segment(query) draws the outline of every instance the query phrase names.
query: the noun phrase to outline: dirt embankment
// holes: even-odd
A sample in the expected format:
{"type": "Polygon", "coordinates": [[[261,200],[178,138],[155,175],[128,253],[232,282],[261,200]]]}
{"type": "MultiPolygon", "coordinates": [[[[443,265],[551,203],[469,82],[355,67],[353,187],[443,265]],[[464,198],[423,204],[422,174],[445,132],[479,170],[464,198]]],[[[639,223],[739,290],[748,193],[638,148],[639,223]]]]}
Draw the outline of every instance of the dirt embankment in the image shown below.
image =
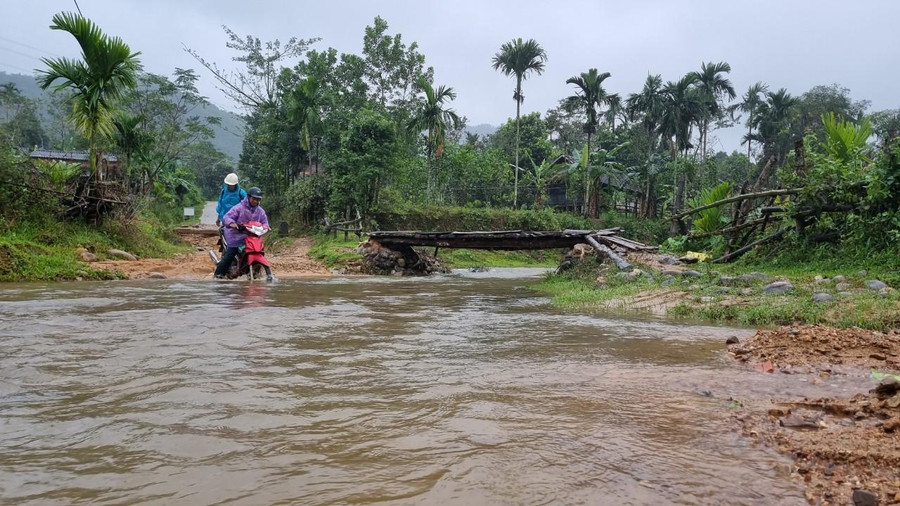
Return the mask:
{"type": "Polygon", "coordinates": [[[895,376],[900,368],[900,329],[885,333],[854,329],[837,329],[821,326],[795,326],[761,331],[745,342],[731,345],[727,351],[738,360],[752,365],[762,373],[827,376],[851,368],[867,368],[880,383],[877,388],[850,397],[773,399],[770,404],[749,404],[733,419],[743,434],[794,458],[797,472],[807,484],[807,498],[811,504],[900,504],[900,376],[895,376]]]}
{"type": "MultiPolygon", "coordinates": [[[[176,256],[172,258],[104,261],[91,263],[93,268],[120,272],[129,279],[154,278],[187,279],[193,280],[212,279],[215,266],[208,252],[210,250],[217,252],[216,238],[199,234],[183,234],[182,238],[196,248],[194,252],[176,256]]],[[[308,253],[312,244],[312,239],[305,237],[294,239],[281,239],[272,245],[266,245],[267,255],[272,265],[273,272],[277,278],[287,279],[316,276],[331,276],[331,271],[324,266],[309,258],[308,253]]]]}

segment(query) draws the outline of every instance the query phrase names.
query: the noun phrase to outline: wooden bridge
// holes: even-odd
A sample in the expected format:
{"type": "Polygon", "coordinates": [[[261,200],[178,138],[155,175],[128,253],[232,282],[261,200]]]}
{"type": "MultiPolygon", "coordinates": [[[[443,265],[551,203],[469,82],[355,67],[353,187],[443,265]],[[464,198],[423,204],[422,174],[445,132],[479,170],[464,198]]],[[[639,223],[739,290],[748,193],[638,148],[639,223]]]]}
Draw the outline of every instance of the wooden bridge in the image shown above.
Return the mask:
{"type": "Polygon", "coordinates": [[[392,250],[402,250],[413,246],[443,248],[453,248],[507,250],[546,249],[571,248],[577,244],[587,243],[601,254],[612,259],[620,269],[630,268],[630,264],[615,251],[655,251],[656,248],[619,236],[620,227],[600,230],[527,231],[517,230],[499,231],[451,232],[391,231],[372,232],[368,234],[370,240],[392,250]]]}

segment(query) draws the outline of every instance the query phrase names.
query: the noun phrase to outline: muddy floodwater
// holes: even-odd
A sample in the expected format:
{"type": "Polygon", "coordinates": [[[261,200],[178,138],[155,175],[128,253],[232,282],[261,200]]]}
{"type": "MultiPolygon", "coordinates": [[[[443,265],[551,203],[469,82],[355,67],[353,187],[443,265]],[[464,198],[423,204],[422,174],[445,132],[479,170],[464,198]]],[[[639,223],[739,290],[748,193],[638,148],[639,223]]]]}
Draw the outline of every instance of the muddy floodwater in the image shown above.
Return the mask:
{"type": "MultiPolygon", "coordinates": [[[[539,271],[511,269],[426,278],[335,278],[285,281],[273,284],[147,281],[0,285],[0,502],[25,504],[461,504],[804,504],[802,485],[788,475],[788,461],[770,449],[757,448],[728,428],[735,398],[805,394],[778,374],[761,374],[733,363],[722,354],[727,336],[751,336],[751,330],[621,316],[564,314],[527,288],[539,271]]],[[[852,379],[806,386],[810,395],[853,392],[852,379]]]]}

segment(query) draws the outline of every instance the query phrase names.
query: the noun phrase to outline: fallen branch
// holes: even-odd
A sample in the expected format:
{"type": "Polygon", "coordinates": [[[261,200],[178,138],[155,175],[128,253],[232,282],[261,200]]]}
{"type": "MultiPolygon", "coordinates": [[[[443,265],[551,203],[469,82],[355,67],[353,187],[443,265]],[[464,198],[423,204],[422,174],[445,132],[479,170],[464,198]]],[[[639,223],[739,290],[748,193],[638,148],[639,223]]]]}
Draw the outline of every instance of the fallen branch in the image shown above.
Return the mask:
{"type": "Polygon", "coordinates": [[[617,266],[619,270],[625,270],[631,267],[630,263],[621,257],[608,247],[599,243],[592,235],[586,235],[585,240],[599,253],[613,260],[617,266]]]}
{"type": "Polygon", "coordinates": [[[756,241],[741,248],[712,261],[712,263],[722,263],[727,262],[742,255],[743,254],[756,246],[771,240],[778,239],[792,227],[786,227],[770,235],[756,241]]]}
{"type": "Polygon", "coordinates": [[[802,188],[796,188],[792,189],[787,189],[769,190],[755,193],[751,193],[739,195],[720,200],[713,203],[680,213],[671,217],[670,220],[676,220],[704,210],[720,206],[726,204],[756,198],[772,196],[797,194],[801,192],[802,188]]]}

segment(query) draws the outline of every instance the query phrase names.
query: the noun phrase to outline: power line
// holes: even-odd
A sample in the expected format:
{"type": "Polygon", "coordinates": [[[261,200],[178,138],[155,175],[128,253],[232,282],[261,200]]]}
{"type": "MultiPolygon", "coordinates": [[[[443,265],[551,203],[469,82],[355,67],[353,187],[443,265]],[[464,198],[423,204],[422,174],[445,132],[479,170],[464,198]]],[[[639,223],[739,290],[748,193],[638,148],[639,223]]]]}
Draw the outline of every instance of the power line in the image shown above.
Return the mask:
{"type": "Polygon", "coordinates": [[[0,62],[0,65],[25,72],[31,73],[34,72],[34,69],[27,69],[10,64],[6,63],[0,62]]]}
{"type": "Polygon", "coordinates": [[[78,5],[77,0],[73,0],[75,4],[76,8],[81,16],[84,17],[81,11],[79,6],[78,5]]]}
{"type": "Polygon", "coordinates": [[[9,47],[0,46],[0,50],[2,50],[28,58],[38,60],[40,60],[40,58],[36,56],[21,52],[14,49],[8,48],[9,47]]]}
{"type": "Polygon", "coordinates": [[[51,56],[60,57],[58,54],[48,51],[42,49],[37,47],[22,43],[15,40],[0,36],[0,40],[2,40],[11,43],[46,54],[51,56]]]}

